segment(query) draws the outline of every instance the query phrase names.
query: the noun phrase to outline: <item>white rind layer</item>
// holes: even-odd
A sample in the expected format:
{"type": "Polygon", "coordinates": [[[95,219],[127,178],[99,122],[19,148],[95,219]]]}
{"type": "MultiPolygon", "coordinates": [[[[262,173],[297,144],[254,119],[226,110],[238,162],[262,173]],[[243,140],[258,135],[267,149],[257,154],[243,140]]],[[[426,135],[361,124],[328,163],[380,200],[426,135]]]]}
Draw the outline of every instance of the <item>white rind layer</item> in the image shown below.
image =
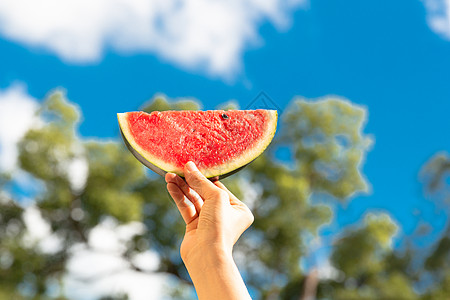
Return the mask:
{"type": "MultiPolygon", "coordinates": [[[[253,149],[249,149],[233,160],[217,166],[206,169],[199,169],[205,176],[209,178],[224,175],[229,173],[249,163],[259,156],[268,146],[272,140],[276,131],[278,115],[276,110],[266,110],[269,114],[268,119],[267,128],[260,140],[253,149]]],[[[158,158],[138,145],[132,137],[127,119],[127,113],[117,113],[119,125],[125,138],[131,146],[134,149],[144,158],[150,163],[167,172],[177,173],[176,174],[184,177],[184,170],[177,167],[158,158]]]]}

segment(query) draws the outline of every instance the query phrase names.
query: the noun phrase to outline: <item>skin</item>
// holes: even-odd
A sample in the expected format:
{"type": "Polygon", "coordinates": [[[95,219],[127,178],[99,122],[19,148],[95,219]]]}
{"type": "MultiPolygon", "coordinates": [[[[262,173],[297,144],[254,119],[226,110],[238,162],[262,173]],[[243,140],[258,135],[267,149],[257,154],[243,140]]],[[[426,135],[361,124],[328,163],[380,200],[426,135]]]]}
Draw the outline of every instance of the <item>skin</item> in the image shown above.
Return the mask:
{"type": "Polygon", "coordinates": [[[184,169],[185,180],[173,173],[166,174],[167,189],[176,204],[178,209],[186,224],[186,232],[180,248],[181,257],[191,277],[200,300],[218,299],[222,300],[251,299],[232,256],[232,248],[241,235],[253,222],[254,218],[251,212],[245,204],[239,200],[219,181],[212,181],[203,176],[194,163],[188,162],[184,169]]]}

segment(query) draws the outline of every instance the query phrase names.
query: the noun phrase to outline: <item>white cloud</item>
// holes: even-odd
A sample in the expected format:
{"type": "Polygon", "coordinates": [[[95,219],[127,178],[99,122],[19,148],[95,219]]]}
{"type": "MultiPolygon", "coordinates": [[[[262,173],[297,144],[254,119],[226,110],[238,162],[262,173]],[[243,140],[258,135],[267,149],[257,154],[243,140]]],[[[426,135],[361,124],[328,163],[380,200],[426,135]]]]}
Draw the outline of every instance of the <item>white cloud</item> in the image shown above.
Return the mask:
{"type": "Polygon", "coordinates": [[[429,26],[437,33],[447,39],[450,39],[450,0],[424,0],[424,2],[428,12],[428,16],[427,17],[429,26]]]}
{"type": "Polygon", "coordinates": [[[116,221],[111,218],[107,218],[91,230],[89,237],[89,245],[94,249],[102,251],[108,251],[118,253],[120,253],[126,250],[126,246],[125,243],[130,240],[134,236],[138,234],[142,234],[145,230],[145,226],[141,223],[137,222],[132,222],[125,225],[118,226],[116,221]]]}
{"type": "MultiPolygon", "coordinates": [[[[119,226],[111,217],[103,221],[92,229],[88,237],[89,247],[83,244],[74,245],[70,250],[71,255],[67,265],[67,273],[64,277],[64,285],[65,293],[72,299],[94,300],[106,295],[123,294],[128,294],[130,300],[143,300],[160,299],[167,289],[169,282],[169,275],[153,273],[159,266],[159,256],[150,250],[132,255],[130,260],[137,266],[147,272],[138,272],[131,269],[128,261],[121,256],[126,249],[126,244],[137,234],[145,233],[145,225],[137,221],[119,226]]],[[[25,247],[36,247],[44,253],[52,254],[61,249],[63,240],[52,233],[49,223],[43,219],[39,210],[34,204],[25,208],[23,219],[27,229],[23,242],[25,247]]]]}
{"type": "Polygon", "coordinates": [[[279,29],[283,29],[289,27],[292,11],[308,0],[199,0],[193,1],[181,0],[46,0],[1,0],[0,5],[0,34],[6,37],[24,44],[47,49],[68,62],[77,63],[93,63],[101,59],[105,49],[113,49],[121,53],[140,52],[156,54],[160,57],[188,69],[204,68],[208,74],[223,76],[230,76],[240,68],[240,59],[245,48],[250,44],[255,44],[259,39],[258,28],[265,21],[269,21],[279,29]]]}
{"type": "Polygon", "coordinates": [[[67,176],[69,180],[72,190],[77,193],[83,190],[85,186],[87,180],[89,168],[87,160],[85,156],[81,156],[76,157],[68,162],[67,167],[67,176]]]}
{"type": "Polygon", "coordinates": [[[24,236],[23,242],[25,247],[37,247],[41,252],[50,254],[55,253],[61,249],[63,241],[57,236],[54,234],[52,234],[50,225],[47,221],[43,219],[38,207],[31,205],[26,207],[23,214],[23,220],[26,226],[27,230],[24,236]]]}
{"type": "MultiPolygon", "coordinates": [[[[18,186],[24,191],[39,190],[40,186],[30,175],[18,169],[18,143],[24,136],[29,129],[44,125],[43,122],[36,114],[39,105],[38,101],[27,93],[24,85],[20,84],[15,84],[0,92],[0,171],[5,172],[11,172],[18,186]]],[[[61,159],[61,167],[66,173],[72,188],[76,192],[82,190],[86,182],[88,174],[88,164],[81,145],[74,145],[73,149],[74,158],[68,159],[61,159]]]]}
{"type": "Polygon", "coordinates": [[[145,227],[142,223],[134,222],[120,226],[112,219],[105,219],[89,233],[89,248],[83,245],[73,247],[71,257],[67,265],[68,274],[64,278],[65,293],[72,299],[88,300],[97,299],[102,296],[127,293],[131,300],[160,299],[164,293],[168,280],[168,276],[150,272],[157,270],[159,259],[156,253],[149,251],[133,255],[131,261],[137,266],[147,271],[149,273],[138,272],[130,269],[128,262],[121,255],[126,249],[126,244],[137,234],[144,233],[145,227]]]}
{"type": "Polygon", "coordinates": [[[42,239],[46,237],[51,233],[51,229],[49,224],[43,219],[38,208],[34,206],[30,206],[25,209],[23,215],[23,219],[28,231],[29,237],[32,240],[37,241],[42,239]]]}
{"type": "Polygon", "coordinates": [[[37,121],[35,114],[38,107],[37,100],[29,96],[25,91],[24,87],[20,85],[14,85],[5,90],[0,90],[0,171],[13,171],[17,165],[17,154],[18,156],[17,144],[24,135],[37,121]]]}
{"type": "MultiPolygon", "coordinates": [[[[162,275],[141,273],[124,268],[119,272],[112,272],[106,276],[100,276],[96,274],[89,280],[85,281],[81,281],[69,275],[65,280],[65,289],[70,299],[79,300],[93,300],[108,295],[127,294],[130,300],[150,300],[161,299],[167,288],[167,276],[162,275]]],[[[115,262],[114,258],[109,259],[105,254],[90,257],[86,254],[80,254],[76,262],[81,263],[88,269],[99,264],[112,266],[121,262],[115,262]],[[80,260],[86,260],[83,262],[80,260]]]]}
{"type": "Polygon", "coordinates": [[[335,280],[339,281],[343,280],[344,276],[344,274],[333,266],[330,261],[329,259],[324,259],[317,267],[318,277],[323,280],[335,280]]]}

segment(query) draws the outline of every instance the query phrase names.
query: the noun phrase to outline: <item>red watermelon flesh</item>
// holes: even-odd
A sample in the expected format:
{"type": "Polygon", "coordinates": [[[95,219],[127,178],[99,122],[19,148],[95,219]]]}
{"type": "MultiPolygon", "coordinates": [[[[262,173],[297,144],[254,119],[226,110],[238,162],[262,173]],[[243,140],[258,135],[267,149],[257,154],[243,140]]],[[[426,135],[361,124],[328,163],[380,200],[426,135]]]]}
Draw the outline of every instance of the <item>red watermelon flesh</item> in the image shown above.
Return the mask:
{"type": "Polygon", "coordinates": [[[143,112],[131,112],[118,114],[119,124],[125,139],[133,149],[139,153],[145,160],[167,172],[175,172],[183,177],[183,167],[189,161],[193,161],[202,172],[208,177],[224,175],[245,165],[261,154],[271,141],[275,133],[277,122],[277,113],[273,110],[242,110],[186,111],[155,111],[150,114],[143,112]]]}

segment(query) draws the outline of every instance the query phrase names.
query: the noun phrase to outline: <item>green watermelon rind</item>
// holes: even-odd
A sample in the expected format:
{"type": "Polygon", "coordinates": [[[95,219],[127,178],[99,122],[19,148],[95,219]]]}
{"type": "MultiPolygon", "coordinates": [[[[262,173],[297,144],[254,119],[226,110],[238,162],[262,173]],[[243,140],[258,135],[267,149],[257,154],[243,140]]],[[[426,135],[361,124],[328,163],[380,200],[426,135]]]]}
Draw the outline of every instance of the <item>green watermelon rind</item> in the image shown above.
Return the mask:
{"type": "MultiPolygon", "coordinates": [[[[268,119],[267,130],[264,131],[264,135],[256,145],[256,146],[243,153],[233,160],[211,168],[205,169],[200,169],[200,172],[208,178],[215,177],[223,177],[232,172],[248,164],[262,154],[271,142],[276,132],[278,115],[276,110],[266,110],[270,115],[268,119]]],[[[120,128],[123,136],[131,147],[143,158],[149,163],[166,172],[174,173],[180,176],[184,177],[184,170],[179,168],[162,160],[148,152],[138,145],[132,137],[133,136],[130,131],[127,118],[127,113],[118,113],[117,115],[120,128]]]]}

